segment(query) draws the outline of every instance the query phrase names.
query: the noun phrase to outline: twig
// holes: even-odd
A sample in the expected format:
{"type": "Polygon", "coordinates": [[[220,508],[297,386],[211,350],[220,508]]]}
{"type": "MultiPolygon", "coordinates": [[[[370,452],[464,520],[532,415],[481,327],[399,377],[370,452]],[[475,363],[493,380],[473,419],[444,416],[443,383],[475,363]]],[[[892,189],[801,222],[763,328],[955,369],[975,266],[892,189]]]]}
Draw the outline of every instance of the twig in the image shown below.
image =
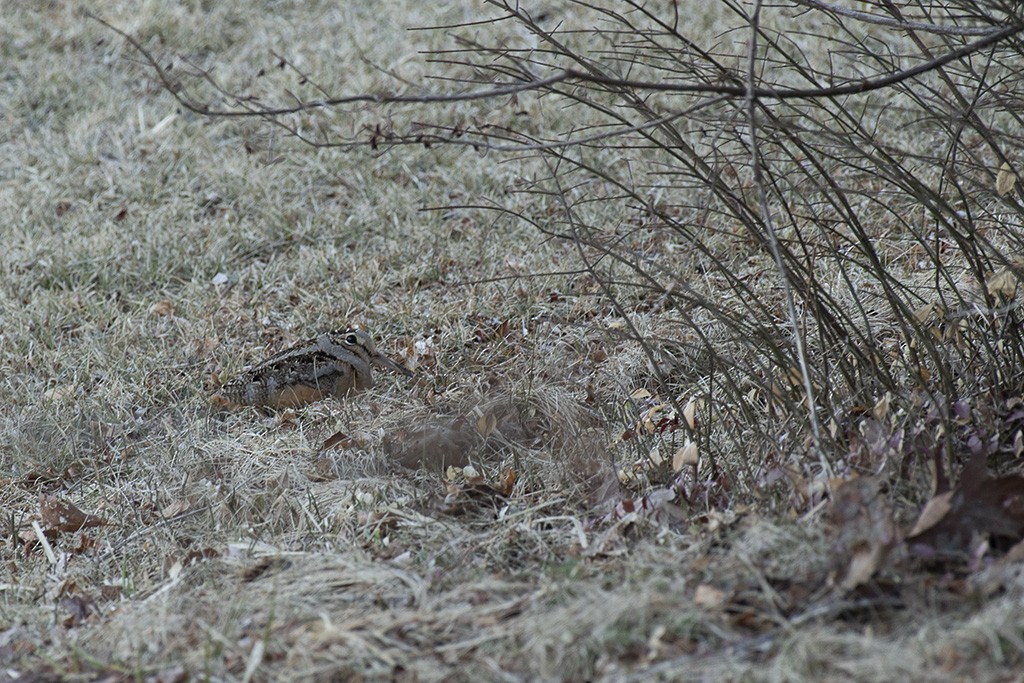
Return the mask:
{"type": "Polygon", "coordinates": [[[903,21],[883,17],[826,2],[819,0],[792,0],[797,4],[831,13],[836,15],[855,19],[862,22],[877,25],[884,26],[903,31],[919,31],[936,34],[959,36],[984,36],[989,34],[992,29],[985,27],[965,27],[949,25],[943,25],[917,21],[903,21]]]}
{"type": "Polygon", "coordinates": [[[747,104],[747,114],[751,161],[754,184],[757,190],[761,219],[767,234],[767,245],[775,262],[784,294],[805,393],[815,452],[828,476],[832,476],[831,466],[822,449],[822,434],[819,422],[812,379],[802,330],[796,308],[790,272],[782,256],[770,208],[760,160],[761,154],[758,144],[758,126],[756,118],[758,96],[754,85],[757,65],[759,21],[762,1],[756,0],[750,18],[751,37],[749,42],[747,78],[748,89],[747,104]]]}
{"type": "MultiPolygon", "coordinates": [[[[1024,30],[1024,22],[990,32],[978,40],[912,68],[875,78],[857,79],[841,85],[822,88],[751,88],[747,85],[680,84],[670,82],[623,79],[575,69],[562,70],[546,78],[534,78],[521,82],[461,93],[405,95],[390,93],[371,94],[366,93],[316,100],[289,107],[244,107],[240,109],[216,109],[200,104],[185,94],[181,86],[138,40],[97,15],[87,11],[86,16],[100,23],[126,40],[154,70],[163,86],[186,108],[196,113],[212,117],[275,117],[317,109],[361,102],[375,104],[447,103],[492,99],[532,91],[539,91],[564,82],[587,83],[622,89],[653,92],[711,94],[740,98],[777,99],[781,100],[827,98],[864,93],[885,88],[928,72],[991,46],[1024,30]]],[[[241,105],[244,98],[230,93],[217,83],[207,71],[203,77],[219,92],[233,98],[241,105]]]]}

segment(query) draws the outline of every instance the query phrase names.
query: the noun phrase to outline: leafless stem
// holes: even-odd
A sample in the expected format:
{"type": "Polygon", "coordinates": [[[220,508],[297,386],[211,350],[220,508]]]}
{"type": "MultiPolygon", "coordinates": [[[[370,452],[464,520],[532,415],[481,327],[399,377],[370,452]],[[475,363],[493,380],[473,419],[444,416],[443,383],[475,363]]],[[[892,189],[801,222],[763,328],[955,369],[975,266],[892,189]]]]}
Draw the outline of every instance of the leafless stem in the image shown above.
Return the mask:
{"type": "Polygon", "coordinates": [[[825,471],[831,476],[831,467],[824,455],[820,423],[818,417],[814,389],[804,339],[804,332],[796,308],[791,278],[788,267],[782,256],[769,202],[762,170],[761,151],[758,144],[757,99],[755,84],[758,64],[758,36],[762,0],[756,0],[750,18],[751,35],[749,42],[747,68],[748,90],[746,107],[752,172],[754,184],[757,190],[761,218],[767,237],[767,244],[775,263],[786,300],[786,305],[807,403],[807,411],[814,442],[814,449],[825,471]]]}
{"type": "MultiPolygon", "coordinates": [[[[239,109],[217,109],[201,104],[186,93],[179,82],[170,76],[154,55],[131,36],[99,16],[87,11],[87,16],[99,22],[125,39],[153,69],[163,86],[186,108],[196,113],[213,117],[277,117],[316,109],[356,103],[385,104],[434,104],[488,100],[533,91],[541,91],[565,82],[583,83],[629,90],[668,93],[718,95],[739,98],[752,97],[777,100],[828,98],[867,93],[895,85],[987,48],[1024,30],[1024,25],[1016,24],[997,30],[992,30],[976,41],[914,67],[876,78],[855,80],[841,85],[815,88],[771,88],[755,87],[752,92],[744,85],[691,84],[624,79],[572,69],[565,69],[549,76],[462,93],[402,95],[394,93],[364,93],[310,101],[288,107],[263,107],[250,104],[239,109]]],[[[218,84],[209,73],[206,78],[218,92],[227,95],[228,91],[218,84]]]]}

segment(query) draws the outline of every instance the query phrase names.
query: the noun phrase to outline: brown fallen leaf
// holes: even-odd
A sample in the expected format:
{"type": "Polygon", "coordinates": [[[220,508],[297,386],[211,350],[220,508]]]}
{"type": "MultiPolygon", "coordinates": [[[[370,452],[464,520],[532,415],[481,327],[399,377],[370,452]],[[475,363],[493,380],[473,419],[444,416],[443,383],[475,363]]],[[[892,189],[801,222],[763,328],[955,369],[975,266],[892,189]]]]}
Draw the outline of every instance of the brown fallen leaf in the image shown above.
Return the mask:
{"type": "Polygon", "coordinates": [[[515,484],[518,479],[518,474],[515,470],[509,469],[502,475],[499,488],[502,494],[507,497],[511,495],[515,484]]]}
{"type": "Polygon", "coordinates": [[[42,520],[48,530],[60,532],[73,532],[84,528],[105,525],[109,521],[94,515],[85,513],[73,504],[60,501],[54,496],[44,494],[40,496],[40,512],[42,520]]]}
{"type": "Polygon", "coordinates": [[[978,449],[964,468],[959,484],[952,490],[938,495],[929,501],[907,539],[910,548],[915,554],[927,558],[969,557],[975,548],[984,543],[999,539],[1005,542],[1015,543],[1024,539],[1024,477],[1016,475],[991,478],[986,469],[987,449],[978,449]]]}
{"type": "Polygon", "coordinates": [[[84,532],[80,532],[77,543],[75,543],[73,547],[68,548],[71,553],[76,555],[90,551],[96,545],[96,541],[94,537],[84,532]]]}
{"type": "Polygon", "coordinates": [[[456,476],[454,477],[450,475],[446,478],[450,480],[459,476],[469,485],[474,486],[485,484],[485,479],[483,475],[471,465],[467,465],[459,471],[455,468],[449,468],[450,472],[456,476]]]}
{"type": "Polygon", "coordinates": [[[359,437],[351,437],[340,431],[338,431],[325,440],[320,449],[320,453],[336,448],[340,450],[344,450],[358,446],[365,446],[365,443],[362,443],[359,437]]]}
{"type": "Polygon", "coordinates": [[[932,497],[926,504],[921,513],[914,526],[908,535],[908,539],[917,536],[939,523],[950,511],[953,491],[946,491],[932,497]]]}
{"type": "Polygon", "coordinates": [[[477,431],[482,437],[486,438],[494,432],[497,426],[497,419],[493,412],[488,412],[481,415],[477,421],[476,426],[477,431]]]}

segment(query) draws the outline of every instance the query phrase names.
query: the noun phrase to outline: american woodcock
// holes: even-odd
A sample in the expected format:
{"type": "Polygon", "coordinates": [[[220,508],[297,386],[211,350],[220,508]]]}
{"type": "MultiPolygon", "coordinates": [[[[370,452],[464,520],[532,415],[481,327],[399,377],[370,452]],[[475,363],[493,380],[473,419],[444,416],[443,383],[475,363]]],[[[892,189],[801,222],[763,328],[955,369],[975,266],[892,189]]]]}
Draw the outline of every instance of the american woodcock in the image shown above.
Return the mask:
{"type": "Polygon", "coordinates": [[[224,385],[214,399],[215,404],[223,406],[251,406],[276,409],[294,408],[318,401],[330,395],[341,398],[373,386],[372,366],[376,366],[396,371],[407,376],[414,375],[411,371],[378,352],[370,336],[362,330],[343,329],[321,334],[314,338],[301,342],[269,358],[224,385]]]}

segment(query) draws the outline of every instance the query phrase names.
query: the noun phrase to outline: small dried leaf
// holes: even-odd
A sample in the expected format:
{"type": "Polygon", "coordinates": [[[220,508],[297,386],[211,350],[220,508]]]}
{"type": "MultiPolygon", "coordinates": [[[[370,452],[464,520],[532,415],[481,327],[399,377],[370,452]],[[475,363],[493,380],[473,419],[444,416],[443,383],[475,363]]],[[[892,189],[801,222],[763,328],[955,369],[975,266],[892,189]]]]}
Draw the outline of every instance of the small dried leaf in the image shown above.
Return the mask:
{"type": "Polygon", "coordinates": [[[500,483],[500,490],[503,495],[508,496],[512,493],[513,488],[518,478],[517,471],[509,469],[502,475],[500,483]]]}
{"type": "Polygon", "coordinates": [[[191,510],[192,506],[188,500],[182,499],[178,499],[166,506],[161,512],[161,516],[165,519],[169,519],[177,517],[191,510]]]}
{"type": "Polygon", "coordinates": [[[990,277],[986,284],[986,288],[989,294],[994,296],[999,295],[1011,300],[1016,295],[1018,284],[1017,278],[1013,271],[1009,268],[1002,268],[990,277]]]}
{"type": "Polygon", "coordinates": [[[723,590],[707,584],[701,584],[696,587],[694,598],[694,604],[707,610],[714,610],[721,609],[725,603],[726,599],[726,594],[723,590]]]}
{"type": "Polygon", "coordinates": [[[497,417],[491,412],[487,412],[479,417],[476,424],[476,428],[479,434],[485,438],[491,435],[497,427],[497,417]]]}
{"type": "Polygon", "coordinates": [[[667,514],[662,516],[671,516],[670,508],[673,500],[678,496],[677,492],[673,487],[652,490],[643,496],[633,499],[625,499],[619,502],[609,515],[607,519],[621,519],[633,515],[639,518],[654,519],[664,512],[667,514]]]}
{"type": "Polygon", "coordinates": [[[912,314],[918,323],[925,323],[926,321],[937,308],[936,303],[931,302],[915,310],[912,314]]]}
{"type": "Polygon", "coordinates": [[[662,412],[669,408],[669,404],[665,403],[661,403],[650,408],[644,412],[641,421],[642,428],[649,434],[653,434],[658,431],[659,423],[662,418],[662,412]]]}
{"type": "Polygon", "coordinates": [[[322,452],[329,450],[333,448],[346,449],[350,448],[355,444],[355,440],[342,432],[338,431],[325,440],[320,450],[322,452]]]}
{"type": "Polygon", "coordinates": [[[914,526],[907,537],[914,537],[933,527],[948,513],[951,508],[951,499],[953,495],[953,491],[947,491],[933,497],[927,502],[914,526]]]}
{"type": "Polygon", "coordinates": [[[677,450],[673,457],[673,471],[678,472],[688,465],[693,466],[698,464],[699,458],[697,444],[689,440],[683,447],[677,450]]]}
{"type": "Polygon", "coordinates": [[[43,391],[43,399],[47,401],[52,401],[54,402],[74,398],[77,392],[77,388],[73,385],[59,385],[43,391]]]}
{"type": "Polygon", "coordinates": [[[885,549],[877,545],[865,543],[857,548],[850,559],[846,574],[841,583],[842,587],[846,590],[850,590],[868,581],[878,569],[885,555],[885,549]]]}
{"type": "Polygon", "coordinates": [[[691,431],[696,429],[696,412],[698,405],[698,401],[695,399],[690,399],[683,410],[683,416],[687,425],[691,431]]]}
{"type": "Polygon", "coordinates": [[[999,196],[1004,196],[1013,190],[1016,182],[1016,175],[1009,163],[1004,162],[1000,167],[997,173],[996,182],[996,191],[999,196]]]}
{"type": "Polygon", "coordinates": [[[887,392],[875,405],[872,410],[874,417],[879,420],[883,420],[888,415],[891,398],[891,393],[887,392]]]}
{"type": "Polygon", "coordinates": [[[156,302],[151,305],[148,310],[151,315],[161,316],[161,317],[173,315],[175,309],[173,303],[168,300],[164,299],[156,302]]]}
{"type": "Polygon", "coordinates": [[[619,468],[616,473],[616,476],[619,482],[624,485],[631,486],[637,482],[638,478],[638,474],[631,468],[619,468]]]}
{"type": "Polygon", "coordinates": [[[297,412],[293,408],[288,408],[278,413],[276,423],[278,427],[287,428],[293,428],[297,426],[299,421],[297,412]]]}
{"type": "Polygon", "coordinates": [[[467,465],[462,468],[462,475],[466,481],[472,484],[483,482],[483,476],[471,465],[467,465]]]}
{"type": "MultiPolygon", "coordinates": [[[[227,410],[238,407],[235,403],[225,396],[222,392],[217,392],[210,396],[209,402],[211,407],[218,410],[227,410]]],[[[220,380],[215,375],[214,380],[216,382],[220,380]]]]}
{"type": "Polygon", "coordinates": [[[104,525],[108,523],[105,519],[84,512],[72,504],[59,501],[55,496],[44,495],[40,497],[40,511],[42,519],[48,529],[63,532],[73,532],[84,528],[104,525]]]}

